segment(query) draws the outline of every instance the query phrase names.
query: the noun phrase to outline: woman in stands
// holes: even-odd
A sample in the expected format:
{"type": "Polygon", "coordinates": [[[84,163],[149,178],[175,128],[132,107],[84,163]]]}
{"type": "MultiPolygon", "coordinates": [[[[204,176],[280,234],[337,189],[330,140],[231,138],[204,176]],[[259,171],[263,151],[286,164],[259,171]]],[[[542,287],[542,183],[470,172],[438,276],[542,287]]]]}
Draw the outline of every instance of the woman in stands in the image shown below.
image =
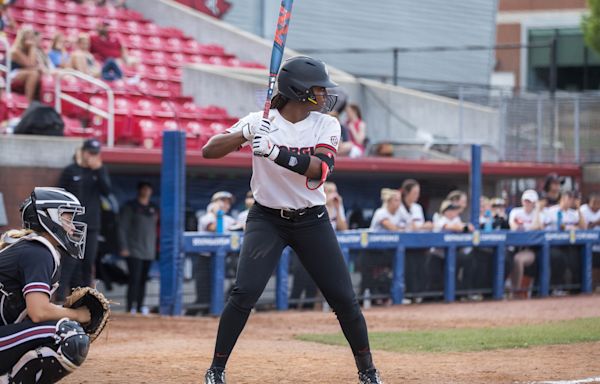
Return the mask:
{"type": "MultiPolygon", "coordinates": [[[[517,207],[512,209],[509,214],[509,225],[511,230],[516,231],[527,231],[540,230],[543,226],[540,208],[538,204],[538,195],[536,191],[531,189],[523,192],[521,197],[522,207],[517,207]]],[[[535,260],[535,251],[528,247],[521,247],[516,249],[513,259],[513,264],[511,272],[511,286],[513,295],[520,293],[521,285],[524,273],[525,267],[532,265],[535,260]]]]}
{"type": "Polygon", "coordinates": [[[63,34],[57,31],[53,36],[50,48],[48,52],[48,57],[51,63],[54,68],[67,68],[69,61],[69,54],[66,49],[65,42],[65,38],[63,34]]]}
{"type": "Polygon", "coordinates": [[[86,33],[80,33],[76,41],[76,49],[72,52],[69,64],[71,68],[93,77],[98,78],[100,77],[101,71],[100,67],[90,51],[90,36],[86,33]]]}
{"type": "Polygon", "coordinates": [[[35,32],[31,25],[23,25],[19,30],[10,51],[11,71],[10,76],[10,81],[16,85],[23,85],[25,95],[29,101],[38,99],[39,93],[39,86],[41,79],[42,72],[38,59],[35,32]]]}
{"type": "Polygon", "coordinates": [[[348,119],[346,124],[351,141],[353,145],[348,156],[353,158],[360,157],[364,155],[366,140],[366,125],[362,118],[361,110],[357,104],[349,104],[345,110],[348,119]]]}
{"type": "Polygon", "coordinates": [[[90,322],[90,314],[86,306],[74,309],[60,307],[51,303],[50,298],[57,286],[61,257],[82,258],[85,241],[86,225],[75,220],[76,216],[83,213],[84,209],[75,196],[59,188],[47,188],[37,187],[21,207],[23,229],[10,231],[3,235],[0,245],[0,383],[55,383],[79,367],[86,358],[89,345],[89,339],[80,324],[90,322]]]}
{"type": "Polygon", "coordinates": [[[400,191],[387,188],[381,189],[382,206],[374,212],[369,230],[376,231],[399,231],[404,230],[404,226],[401,225],[398,213],[401,203],[401,195],[400,191]]]}

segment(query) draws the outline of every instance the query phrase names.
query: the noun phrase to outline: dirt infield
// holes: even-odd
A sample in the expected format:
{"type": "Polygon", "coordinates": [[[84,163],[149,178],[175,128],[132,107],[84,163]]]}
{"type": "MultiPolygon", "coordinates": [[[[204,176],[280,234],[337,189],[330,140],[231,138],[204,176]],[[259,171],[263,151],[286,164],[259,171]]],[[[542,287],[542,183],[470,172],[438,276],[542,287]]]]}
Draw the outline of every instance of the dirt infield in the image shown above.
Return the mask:
{"type": "MultiPolygon", "coordinates": [[[[64,383],[201,383],[202,373],[210,362],[218,320],[214,318],[169,318],[116,315],[105,335],[95,342],[83,367],[66,379],[64,383]]],[[[335,383],[357,383],[354,364],[349,348],[303,342],[292,339],[295,334],[313,332],[335,332],[340,329],[332,313],[291,311],[282,313],[266,312],[253,314],[230,360],[228,371],[228,383],[237,384],[250,383],[335,383]]],[[[578,379],[600,375],[600,342],[566,345],[535,347],[524,349],[461,353],[414,353],[408,354],[374,351],[374,358],[387,384],[406,383],[504,383],[578,379]]],[[[416,305],[365,310],[370,330],[375,331],[501,326],[519,324],[533,324],[547,321],[600,316],[600,295],[523,301],[416,305]]]]}

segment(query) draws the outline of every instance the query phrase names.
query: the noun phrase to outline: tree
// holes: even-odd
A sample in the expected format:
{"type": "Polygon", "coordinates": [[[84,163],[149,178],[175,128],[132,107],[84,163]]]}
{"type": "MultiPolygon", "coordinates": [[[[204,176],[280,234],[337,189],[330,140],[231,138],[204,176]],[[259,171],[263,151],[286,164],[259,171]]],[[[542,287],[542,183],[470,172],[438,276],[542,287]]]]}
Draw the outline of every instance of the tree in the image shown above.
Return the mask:
{"type": "Polygon", "coordinates": [[[581,26],[583,33],[585,42],[588,47],[592,49],[596,52],[600,54],[600,0],[587,0],[590,11],[589,15],[584,15],[582,19],[581,26]]]}

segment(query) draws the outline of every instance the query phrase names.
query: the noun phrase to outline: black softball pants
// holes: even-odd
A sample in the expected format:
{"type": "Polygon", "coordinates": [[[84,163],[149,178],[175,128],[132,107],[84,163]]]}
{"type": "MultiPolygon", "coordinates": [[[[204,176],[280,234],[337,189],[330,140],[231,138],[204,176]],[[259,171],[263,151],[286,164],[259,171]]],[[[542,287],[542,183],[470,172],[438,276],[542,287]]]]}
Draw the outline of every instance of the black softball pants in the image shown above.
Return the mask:
{"type": "Polygon", "coordinates": [[[126,259],[128,267],[129,277],[127,292],[127,312],[131,311],[134,307],[134,303],[138,313],[141,312],[144,302],[146,290],[146,285],[148,273],[152,262],[151,260],[144,260],[131,256],[126,259]]]}
{"type": "Polygon", "coordinates": [[[34,323],[30,320],[25,320],[19,323],[0,326],[0,376],[9,372],[12,368],[25,353],[41,346],[47,346],[53,348],[56,344],[55,335],[56,337],[56,324],[59,322],[55,320],[38,323],[34,323]]]}
{"type": "Polygon", "coordinates": [[[262,293],[279,260],[285,246],[291,246],[335,313],[354,355],[359,371],[373,367],[369,345],[366,323],[354,293],[349,273],[326,210],[324,206],[309,208],[305,214],[291,219],[282,218],[279,211],[254,204],[249,213],[239,260],[235,285],[221,316],[212,366],[224,368],[228,358],[238,338],[244,327],[252,309],[262,293]]]}

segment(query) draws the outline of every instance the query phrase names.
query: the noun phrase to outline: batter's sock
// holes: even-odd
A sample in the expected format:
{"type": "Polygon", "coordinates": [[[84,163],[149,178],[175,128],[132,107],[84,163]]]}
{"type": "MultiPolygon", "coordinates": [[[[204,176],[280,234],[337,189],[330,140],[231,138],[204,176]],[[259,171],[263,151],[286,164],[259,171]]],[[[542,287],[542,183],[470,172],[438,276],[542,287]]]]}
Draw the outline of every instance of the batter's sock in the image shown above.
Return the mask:
{"type": "Polygon", "coordinates": [[[246,323],[250,313],[250,310],[246,311],[236,306],[228,301],[221,315],[217,336],[214,356],[211,366],[224,369],[228,359],[246,323]]]}

